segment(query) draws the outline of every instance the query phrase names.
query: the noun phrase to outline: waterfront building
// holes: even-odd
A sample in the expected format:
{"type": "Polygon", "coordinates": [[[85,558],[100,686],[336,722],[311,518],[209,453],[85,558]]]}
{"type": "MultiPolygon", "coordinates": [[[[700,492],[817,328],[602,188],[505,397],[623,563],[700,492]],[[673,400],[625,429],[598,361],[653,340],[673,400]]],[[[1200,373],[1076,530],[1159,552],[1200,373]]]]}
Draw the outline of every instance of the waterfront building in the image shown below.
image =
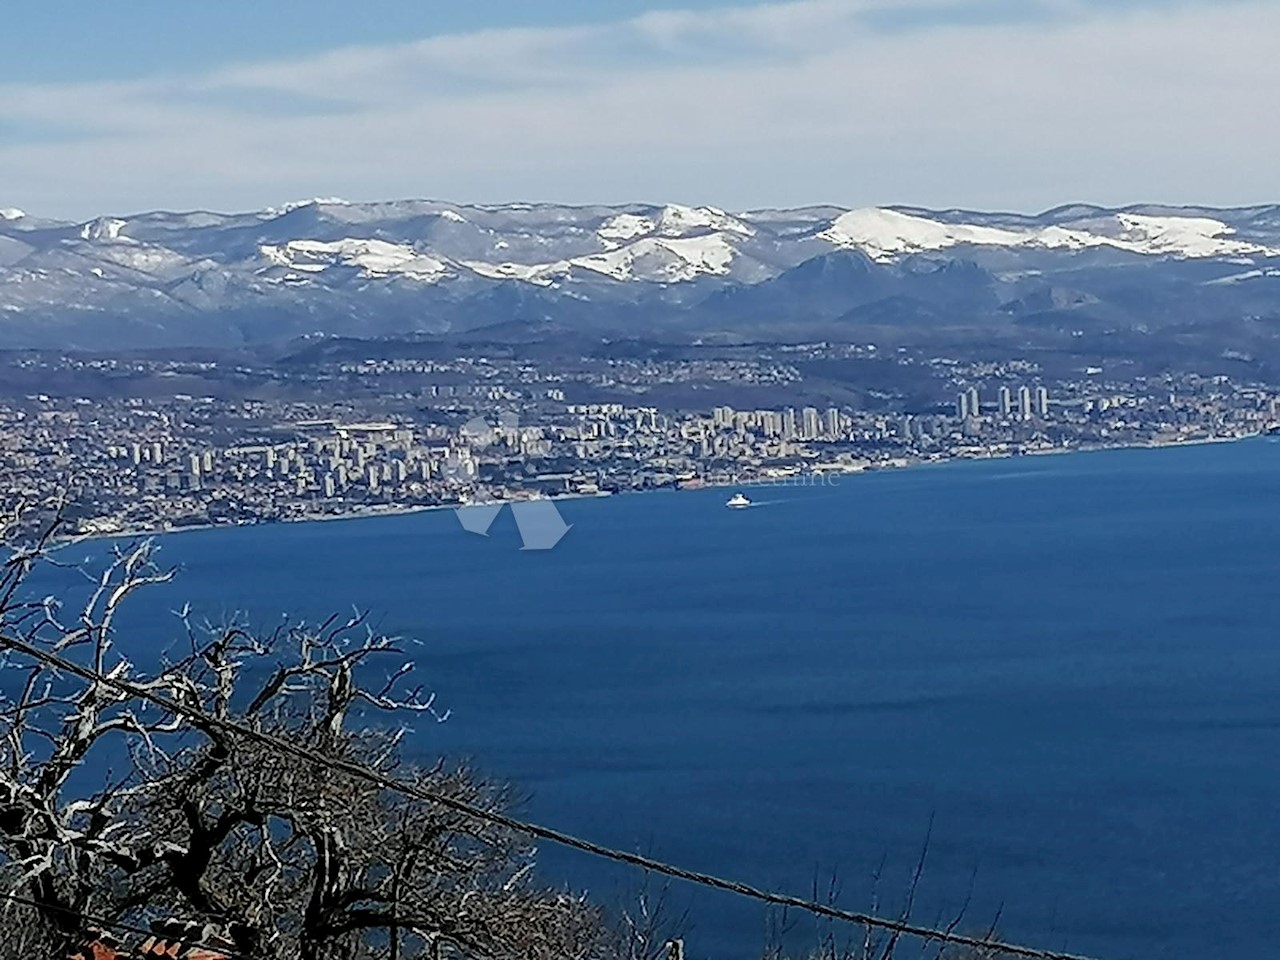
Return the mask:
{"type": "Polygon", "coordinates": [[[804,407],[802,414],[802,438],[811,440],[820,437],[821,433],[821,429],[818,409],[814,407],[804,407]]]}
{"type": "Polygon", "coordinates": [[[1012,414],[1013,408],[1013,401],[1012,392],[1008,386],[1002,386],[999,390],[998,398],[999,412],[1002,417],[1008,417],[1012,414]]]}
{"type": "Polygon", "coordinates": [[[797,415],[795,409],[791,407],[786,407],[783,412],[783,438],[789,440],[793,440],[797,438],[797,415]]]}
{"type": "Polygon", "coordinates": [[[840,411],[833,407],[826,410],[826,432],[829,439],[839,439],[843,434],[840,411]]]}

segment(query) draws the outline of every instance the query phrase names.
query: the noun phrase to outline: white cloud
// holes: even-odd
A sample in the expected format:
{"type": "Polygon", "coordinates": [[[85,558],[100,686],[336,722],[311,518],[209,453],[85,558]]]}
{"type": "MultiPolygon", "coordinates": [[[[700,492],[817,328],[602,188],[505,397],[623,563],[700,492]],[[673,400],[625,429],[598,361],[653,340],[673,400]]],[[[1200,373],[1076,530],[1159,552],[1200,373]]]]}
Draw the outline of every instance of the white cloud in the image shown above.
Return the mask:
{"type": "Polygon", "coordinates": [[[1116,9],[1085,0],[1027,0],[1014,20],[965,17],[992,7],[974,0],[805,0],[709,12],[668,12],[603,26],[496,31],[334,51],[313,57],[130,83],[0,86],[0,128],[52,133],[0,141],[0,201],[42,214],[78,216],[155,207],[254,208],[297,196],[335,194],[357,198],[432,196],[468,201],[523,199],[568,201],[681,200],[734,208],[826,202],[854,205],[888,202],[1029,208],[1076,200],[1116,203],[1144,200],[1231,203],[1267,200],[1280,134],[1269,121],[1269,94],[1280,85],[1280,65],[1270,50],[1280,30],[1280,8],[1265,1],[1116,9]],[[887,12],[901,19],[907,6],[913,29],[879,28],[887,12]]]}

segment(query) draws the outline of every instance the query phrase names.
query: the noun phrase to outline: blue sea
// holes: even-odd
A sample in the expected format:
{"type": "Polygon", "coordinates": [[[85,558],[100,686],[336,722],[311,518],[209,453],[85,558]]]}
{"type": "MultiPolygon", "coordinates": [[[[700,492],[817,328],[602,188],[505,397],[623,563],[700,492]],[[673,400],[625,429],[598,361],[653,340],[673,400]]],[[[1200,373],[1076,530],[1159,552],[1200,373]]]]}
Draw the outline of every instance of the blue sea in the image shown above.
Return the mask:
{"type": "MultiPolygon", "coordinates": [[[[601,842],[803,896],[837,876],[840,905],[896,911],[922,848],[928,849],[915,917],[927,924],[968,904],[965,927],[980,930],[997,917],[1004,938],[1108,958],[1273,958],[1280,932],[1280,443],[1258,442],[972,462],[839,478],[835,486],[755,488],[752,509],[726,511],[724,489],[562,502],[572,532],[551,552],[523,552],[508,512],[485,538],[465,533],[449,511],[386,518],[182,533],[162,539],[162,560],[182,568],[178,580],[138,600],[132,644],[158,645],[179,633],[168,612],[186,603],[213,620],[243,613],[267,629],[285,613],[318,618],[355,607],[370,613],[378,629],[419,640],[419,666],[451,718],[418,726],[411,749],[423,758],[465,754],[526,790],[524,815],[601,842]]],[[[677,885],[669,893],[676,910],[690,909],[689,956],[711,960],[758,956],[767,925],[761,908],[677,885]]],[[[616,902],[633,896],[643,878],[544,847],[544,876],[616,902]]]]}

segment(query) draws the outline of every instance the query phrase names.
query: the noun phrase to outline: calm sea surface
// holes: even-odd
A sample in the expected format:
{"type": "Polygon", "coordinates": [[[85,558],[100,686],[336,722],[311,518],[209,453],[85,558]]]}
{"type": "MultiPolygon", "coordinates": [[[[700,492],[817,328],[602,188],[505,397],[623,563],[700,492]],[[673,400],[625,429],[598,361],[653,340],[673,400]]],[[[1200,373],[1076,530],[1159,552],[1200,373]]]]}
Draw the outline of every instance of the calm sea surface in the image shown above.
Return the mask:
{"type": "MultiPolygon", "coordinates": [[[[656,494],[562,503],[573,530],[552,553],[523,553],[508,514],[487,539],[464,534],[452,513],[179,534],[163,540],[162,560],[184,568],[178,581],[140,600],[134,614],[164,614],[185,602],[214,619],[244,610],[268,627],[285,611],[315,617],[356,606],[371,612],[381,629],[423,640],[419,665],[453,718],[417,730],[414,751],[470,755],[529,790],[525,813],[544,823],[693,867],[803,894],[838,870],[843,906],[868,908],[878,866],[886,909],[896,906],[932,823],[917,919],[928,922],[972,896],[969,926],[981,928],[998,913],[1005,937],[1107,957],[1273,958],[1280,925],[1280,444],[1254,443],[969,463],[844,478],[833,488],[754,490],[751,510],[725,510],[726,490],[656,494]]],[[[673,900],[692,909],[691,957],[749,957],[764,941],[763,913],[720,896],[674,889],[673,900]]],[[[640,878],[546,849],[546,871],[608,898],[627,896],[640,878]]],[[[131,642],[157,644],[177,634],[154,615],[131,642]]]]}

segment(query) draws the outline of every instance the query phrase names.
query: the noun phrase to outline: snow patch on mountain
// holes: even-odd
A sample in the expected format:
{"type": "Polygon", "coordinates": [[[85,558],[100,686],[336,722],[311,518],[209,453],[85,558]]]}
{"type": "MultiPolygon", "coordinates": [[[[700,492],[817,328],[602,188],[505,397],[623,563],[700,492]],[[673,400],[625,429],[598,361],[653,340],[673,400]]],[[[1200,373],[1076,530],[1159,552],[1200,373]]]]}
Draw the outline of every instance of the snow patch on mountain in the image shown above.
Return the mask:
{"type": "Polygon", "coordinates": [[[501,280],[517,280],[543,286],[550,286],[569,273],[570,265],[567,261],[547,264],[491,263],[480,261],[464,261],[460,264],[482,277],[501,280]]]}
{"type": "Polygon", "coordinates": [[[598,237],[603,241],[612,246],[651,233],[656,227],[656,221],[651,218],[629,213],[622,213],[608,220],[597,232],[598,237]]]}
{"type": "Polygon", "coordinates": [[[678,238],[644,237],[630,244],[602,253],[579,256],[548,263],[524,264],[509,262],[462,261],[461,265],[481,276],[493,279],[513,279],[548,287],[570,276],[575,268],[606,276],[616,280],[673,283],[689,281],[704,275],[727,275],[738,252],[726,237],[718,234],[701,236],[678,238]]]}
{"type": "Polygon", "coordinates": [[[683,236],[691,232],[706,230],[734,233],[744,236],[753,236],[756,232],[751,226],[719,209],[712,207],[690,207],[678,205],[668,205],[663,208],[656,231],[664,236],[674,237],[683,236]]]}
{"type": "Polygon", "coordinates": [[[603,274],[617,280],[643,280],[666,283],[689,281],[701,275],[727,275],[737,251],[722,234],[681,238],[665,238],[645,237],[627,246],[605,253],[572,258],[568,263],[603,274]]]}
{"type": "Polygon", "coordinates": [[[652,216],[629,213],[618,214],[605,222],[596,233],[610,250],[641,237],[654,236],[675,239],[711,232],[729,233],[747,237],[755,236],[755,228],[715,207],[692,207],[669,204],[652,216]]]}
{"type": "Polygon", "coordinates": [[[838,216],[818,237],[840,247],[857,248],[880,262],[889,262],[907,254],[940,250],[961,245],[1078,249],[1107,246],[1137,254],[1195,258],[1238,256],[1278,256],[1280,251],[1258,244],[1230,238],[1235,231],[1224,222],[1202,217],[1159,217],[1122,213],[1102,220],[1094,219],[1067,226],[1058,225],[1024,230],[940,221],[887,209],[858,209],[838,216]]]}
{"type": "Polygon", "coordinates": [[[319,197],[286,202],[279,206],[265,208],[263,212],[266,216],[273,217],[283,215],[295,210],[311,206],[330,205],[345,206],[350,205],[349,201],[336,197],[319,197]]]}
{"type": "Polygon", "coordinates": [[[1276,255],[1276,252],[1262,245],[1231,239],[1234,229],[1222,221],[1199,217],[1159,217],[1122,213],[1115,218],[1123,230],[1117,244],[1139,252],[1162,253],[1190,258],[1227,256],[1276,255]]]}
{"type": "Polygon", "coordinates": [[[102,242],[123,241],[130,242],[129,238],[121,236],[121,230],[127,225],[127,221],[121,219],[106,217],[102,217],[84,224],[81,228],[79,234],[82,239],[102,242]]]}
{"type": "Polygon", "coordinates": [[[841,214],[819,237],[838,246],[857,248],[878,261],[890,261],[904,254],[939,250],[962,244],[994,245],[998,246],[1019,245],[1027,240],[1024,234],[999,228],[943,223],[886,209],[864,208],[841,214]]]}
{"type": "Polygon", "coordinates": [[[360,268],[364,277],[377,278],[400,276],[427,283],[436,282],[451,274],[449,264],[442,260],[422,254],[410,247],[374,239],[349,239],[336,241],[294,240],[281,245],[263,245],[259,248],[263,257],[273,264],[308,273],[320,273],[334,266],[360,268]]]}

